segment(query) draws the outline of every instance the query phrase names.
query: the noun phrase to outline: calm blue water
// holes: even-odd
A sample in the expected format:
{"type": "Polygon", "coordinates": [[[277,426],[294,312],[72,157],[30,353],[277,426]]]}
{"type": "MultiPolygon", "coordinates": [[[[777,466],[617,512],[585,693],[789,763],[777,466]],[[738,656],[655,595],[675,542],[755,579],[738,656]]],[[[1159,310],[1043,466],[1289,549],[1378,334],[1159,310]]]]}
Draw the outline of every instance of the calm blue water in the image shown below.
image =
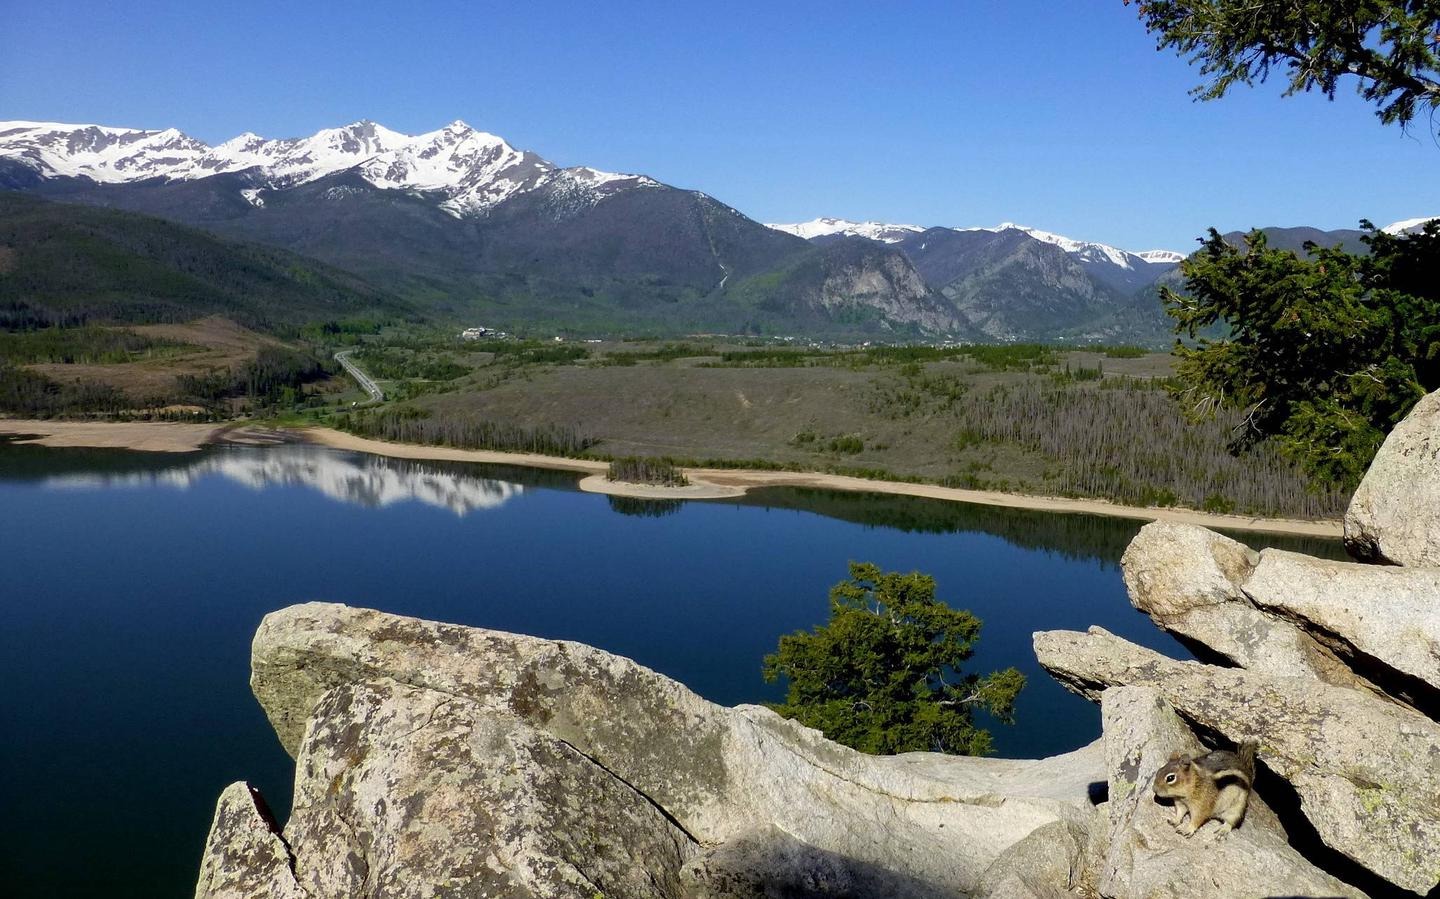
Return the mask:
{"type": "MultiPolygon", "coordinates": [[[[1029,676],[1015,726],[994,728],[1000,755],[1037,756],[1074,749],[1099,735],[1095,707],[1062,691],[1036,666],[1029,644],[1033,630],[1097,625],[1174,655],[1186,653],[1127,604],[1116,562],[1139,523],[813,491],[771,490],[736,502],[628,503],[577,492],[570,476],[525,470],[399,462],[308,447],[226,448],[179,456],[0,446],[0,732],[0,881],[7,896],[189,897],[216,796],[227,783],[243,778],[259,786],[283,820],[293,769],[248,690],[249,641],[264,613],[300,601],[322,599],[453,622],[582,641],[636,659],[725,704],[778,699],[781,687],[762,682],[759,665],[781,634],[824,621],[827,591],[853,559],[936,575],[942,597],[985,620],[975,670],[1016,665],[1029,676]]],[[[1339,545],[1305,541],[1307,551],[1337,555],[1339,545]]]]}

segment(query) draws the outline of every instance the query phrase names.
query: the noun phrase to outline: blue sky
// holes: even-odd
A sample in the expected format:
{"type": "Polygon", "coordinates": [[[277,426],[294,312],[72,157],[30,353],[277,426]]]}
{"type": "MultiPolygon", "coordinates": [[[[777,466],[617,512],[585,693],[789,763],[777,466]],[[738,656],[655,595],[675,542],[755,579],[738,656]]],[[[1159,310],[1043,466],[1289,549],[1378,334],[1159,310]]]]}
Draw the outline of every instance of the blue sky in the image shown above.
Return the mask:
{"type": "Polygon", "coordinates": [[[1315,95],[1282,99],[1279,83],[1198,105],[1186,95],[1196,76],[1182,60],[1161,52],[1121,0],[893,2],[567,3],[351,3],[72,2],[7,3],[0,41],[0,117],[179,129],[213,143],[248,129],[269,137],[296,136],[367,117],[407,133],[434,129],[458,118],[559,163],[641,173],[711,194],[761,221],[794,221],[825,215],[925,224],[990,225],[1007,220],[1134,249],[1188,249],[1203,228],[1307,224],[1330,228],[1440,213],[1440,149],[1422,127],[1409,135],[1381,124],[1348,90],[1333,103],[1315,95]]]}

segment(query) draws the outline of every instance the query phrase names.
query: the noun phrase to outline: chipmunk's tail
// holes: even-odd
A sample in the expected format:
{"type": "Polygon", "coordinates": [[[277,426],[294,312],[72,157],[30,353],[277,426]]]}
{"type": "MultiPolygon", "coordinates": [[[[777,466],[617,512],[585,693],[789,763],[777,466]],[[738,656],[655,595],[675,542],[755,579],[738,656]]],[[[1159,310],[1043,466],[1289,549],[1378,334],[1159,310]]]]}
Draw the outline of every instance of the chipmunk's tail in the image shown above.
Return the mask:
{"type": "Polygon", "coordinates": [[[1247,780],[1253,783],[1256,772],[1256,756],[1258,748],[1258,742],[1252,740],[1242,742],[1237,748],[1238,767],[1245,776],[1247,780]]]}

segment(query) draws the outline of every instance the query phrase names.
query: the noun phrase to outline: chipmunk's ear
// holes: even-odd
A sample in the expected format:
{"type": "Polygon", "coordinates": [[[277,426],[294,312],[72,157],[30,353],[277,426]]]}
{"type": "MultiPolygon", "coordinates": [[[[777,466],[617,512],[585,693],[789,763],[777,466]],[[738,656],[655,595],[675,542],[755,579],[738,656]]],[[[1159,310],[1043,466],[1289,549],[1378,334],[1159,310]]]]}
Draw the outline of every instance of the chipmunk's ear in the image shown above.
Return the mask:
{"type": "Polygon", "coordinates": [[[1169,756],[1169,761],[1173,762],[1181,759],[1184,755],[1179,751],[1173,751],[1169,756]]]}

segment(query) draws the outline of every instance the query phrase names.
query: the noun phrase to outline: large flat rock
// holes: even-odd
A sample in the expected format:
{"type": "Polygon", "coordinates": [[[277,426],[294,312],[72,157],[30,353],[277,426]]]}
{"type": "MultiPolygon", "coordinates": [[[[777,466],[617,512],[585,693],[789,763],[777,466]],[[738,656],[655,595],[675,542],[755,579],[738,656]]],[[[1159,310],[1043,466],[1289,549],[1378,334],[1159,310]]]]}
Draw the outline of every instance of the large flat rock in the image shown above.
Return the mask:
{"type": "Polygon", "coordinates": [[[1106,687],[1150,686],[1186,719],[1236,745],[1243,740],[1258,740],[1262,764],[1291,783],[1300,799],[1302,811],[1321,839],[1328,845],[1398,887],[1425,895],[1440,882],[1440,725],[1413,710],[1357,690],[1320,683],[1309,677],[1282,677],[1170,659],[1094,627],[1087,633],[1058,631],[1037,633],[1033,641],[1040,663],[1065,686],[1098,702],[1106,687]]]}
{"type": "Polygon", "coordinates": [[[1440,390],[1423,397],[1385,440],[1356,491],[1344,517],[1344,538],[1348,549],[1358,559],[1409,566],[1440,567],[1440,390]]]}
{"type": "Polygon", "coordinates": [[[336,687],[387,680],[464,700],[469,708],[518,722],[564,743],[607,770],[665,812],[694,840],[710,849],[772,828],[869,878],[881,875],[925,887],[933,896],[962,895],[973,890],[994,858],[1037,828],[1061,819],[1085,826],[1091,806],[1090,785],[1105,779],[1100,745],[1038,762],[966,758],[923,753],[881,758],[855,752],[760,707],[722,708],[635,662],[579,644],[429,622],[333,604],[309,603],[267,615],[252,645],[252,687],[288,751],[300,753],[309,721],[330,716],[320,701],[336,687]]]}

